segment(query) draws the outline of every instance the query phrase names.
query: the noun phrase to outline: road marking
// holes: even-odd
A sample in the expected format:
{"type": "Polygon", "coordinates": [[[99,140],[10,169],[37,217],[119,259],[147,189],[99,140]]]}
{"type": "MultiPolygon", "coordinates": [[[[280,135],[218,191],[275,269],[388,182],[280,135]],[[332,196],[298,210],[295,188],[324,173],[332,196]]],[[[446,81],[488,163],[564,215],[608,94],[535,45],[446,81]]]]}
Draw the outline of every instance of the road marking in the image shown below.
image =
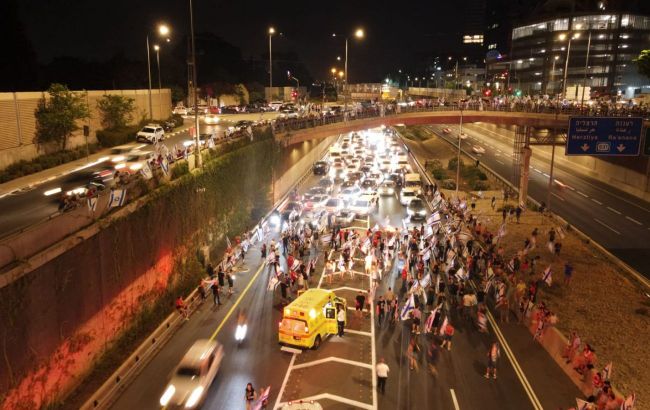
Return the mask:
{"type": "Polygon", "coordinates": [[[552,193],[550,194],[562,201],[565,201],[565,199],[558,195],[554,193],[552,193]]]}
{"type": "Polygon", "coordinates": [[[286,346],[282,346],[280,350],[288,353],[297,354],[301,354],[302,352],[301,350],[294,348],[293,348],[286,346]]]}
{"type": "MultiPolygon", "coordinates": [[[[368,410],[376,410],[377,406],[350,399],[340,396],[328,393],[322,393],[317,395],[291,400],[294,402],[308,402],[312,401],[317,402],[320,400],[329,400],[339,402],[347,405],[351,407],[355,407],[368,410]]],[[[287,404],[288,403],[276,403],[274,409],[277,409],[287,404]]]]}
{"type": "Polygon", "coordinates": [[[457,399],[454,389],[450,389],[452,399],[454,407],[455,410],[460,410],[460,408],[457,399]]]}
{"type": "Polygon", "coordinates": [[[495,161],[501,164],[501,165],[505,165],[505,163],[499,160],[497,160],[495,161]]]}
{"type": "Polygon", "coordinates": [[[591,198],[592,201],[600,205],[603,205],[603,203],[593,198],[591,198]]]}
{"type": "Polygon", "coordinates": [[[242,291],[240,295],[236,301],[225,316],[210,338],[210,341],[214,341],[216,337],[226,322],[232,314],[239,304],[245,295],[257,278],[264,267],[264,263],[260,265],[260,266],[254,276],[250,280],[246,288],[242,291]]]}
{"type": "Polygon", "coordinates": [[[542,174],[544,173],[540,170],[536,168],[533,168],[535,171],[541,174],[542,174]]]}
{"type": "Polygon", "coordinates": [[[499,328],[490,311],[488,309],[487,316],[489,321],[495,333],[501,344],[501,345],[513,367],[521,383],[535,410],[543,410],[543,407],[538,399],[519,364],[509,346],[505,338],[499,328]]]}
{"type": "Polygon", "coordinates": [[[289,376],[294,365],[296,354],[293,354],[287,371],[286,373],[277,397],[276,402],[273,408],[278,410],[280,403],[280,401],[287,384],[289,376]]]}
{"type": "Polygon", "coordinates": [[[625,218],[638,225],[640,226],[644,225],[642,223],[628,216],[625,217],[625,218]]]}
{"type": "Polygon", "coordinates": [[[580,191],[576,191],[577,193],[586,198],[588,198],[590,197],[586,194],[580,191]]]}
{"type": "Polygon", "coordinates": [[[550,175],[546,173],[542,173],[542,175],[546,176],[544,177],[550,178],[550,175]]]}
{"type": "MultiPolygon", "coordinates": [[[[345,331],[348,333],[356,334],[360,335],[367,336],[371,337],[371,332],[368,332],[351,329],[346,329],[345,331]]],[[[350,310],[356,310],[353,308],[347,308],[350,310]]],[[[361,310],[367,312],[368,310],[366,309],[361,310]]]]}
{"type": "Polygon", "coordinates": [[[601,221],[596,218],[593,218],[596,222],[603,226],[619,235],[620,235],[620,232],[614,229],[608,225],[601,221]]]}
{"type": "Polygon", "coordinates": [[[621,212],[615,209],[608,206],[607,205],[607,209],[608,209],[613,212],[619,215],[621,215],[621,212]]]}
{"type": "MultiPolygon", "coordinates": [[[[346,364],[364,368],[369,369],[372,367],[371,364],[341,358],[333,356],[328,357],[296,365],[294,365],[292,369],[299,369],[319,365],[325,363],[334,362],[346,364]]],[[[348,332],[346,329],[346,333],[348,332]]]]}

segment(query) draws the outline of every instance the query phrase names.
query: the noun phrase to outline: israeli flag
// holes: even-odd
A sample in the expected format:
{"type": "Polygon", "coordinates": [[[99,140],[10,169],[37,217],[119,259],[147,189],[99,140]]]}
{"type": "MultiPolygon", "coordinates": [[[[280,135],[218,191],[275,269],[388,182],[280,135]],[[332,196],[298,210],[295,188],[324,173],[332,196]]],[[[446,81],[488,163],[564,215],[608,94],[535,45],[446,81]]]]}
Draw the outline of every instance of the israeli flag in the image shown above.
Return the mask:
{"type": "Polygon", "coordinates": [[[126,196],[126,190],[122,189],[115,189],[117,190],[112,190],[111,193],[109,200],[109,208],[117,207],[121,207],[124,204],[126,196]]]}
{"type": "Polygon", "coordinates": [[[227,237],[229,236],[226,236],[226,240],[227,248],[231,248],[232,246],[229,238],[227,237]]]}
{"type": "Polygon", "coordinates": [[[460,279],[465,280],[467,280],[469,277],[468,273],[461,267],[462,268],[459,268],[455,275],[456,276],[460,279]]]}
{"type": "Polygon", "coordinates": [[[603,379],[607,381],[608,379],[609,381],[612,373],[613,362],[610,362],[603,368],[602,373],[603,379]]]}
{"type": "Polygon", "coordinates": [[[589,402],[586,401],[579,398],[576,398],[576,403],[577,405],[576,409],[579,410],[589,410],[590,406],[589,402]]]}
{"type": "Polygon", "coordinates": [[[414,300],[414,296],[411,294],[407,302],[402,308],[401,312],[400,313],[400,318],[401,320],[405,320],[409,319],[409,314],[414,310],[415,304],[414,300]]]}
{"type": "Polygon", "coordinates": [[[145,162],[143,166],[140,170],[141,175],[146,179],[151,179],[153,176],[153,174],[148,161],[146,162],[145,162]]]}
{"type": "Polygon", "coordinates": [[[88,198],[87,202],[89,210],[93,212],[95,212],[97,207],[97,201],[98,203],[97,197],[90,197],[92,198],[88,198]]]}
{"type": "Polygon", "coordinates": [[[552,284],[552,272],[551,265],[550,265],[544,270],[543,275],[543,281],[550,287],[552,284]]]}
{"type": "Polygon", "coordinates": [[[427,220],[427,224],[430,225],[441,222],[441,217],[439,212],[434,212],[427,220]]]}
{"type": "Polygon", "coordinates": [[[263,229],[259,226],[258,225],[257,232],[257,237],[260,242],[263,241],[264,234],[263,233],[263,229]]]}
{"type": "Polygon", "coordinates": [[[427,273],[427,275],[420,281],[420,285],[423,289],[424,288],[428,287],[431,282],[431,277],[429,273],[427,273]]]}
{"type": "Polygon", "coordinates": [[[166,157],[163,157],[163,159],[161,163],[161,167],[166,176],[169,172],[169,163],[166,157]]]}

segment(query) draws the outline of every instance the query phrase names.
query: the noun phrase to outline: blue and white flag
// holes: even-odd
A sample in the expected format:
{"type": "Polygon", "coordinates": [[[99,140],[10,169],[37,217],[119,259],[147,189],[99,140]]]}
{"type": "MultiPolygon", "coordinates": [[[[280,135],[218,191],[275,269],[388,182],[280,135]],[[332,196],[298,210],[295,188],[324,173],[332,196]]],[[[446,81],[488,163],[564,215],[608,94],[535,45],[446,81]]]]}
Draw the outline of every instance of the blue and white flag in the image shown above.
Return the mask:
{"type": "Polygon", "coordinates": [[[431,214],[427,220],[427,224],[430,225],[441,222],[441,217],[439,212],[435,212],[431,214]]]}
{"type": "Polygon", "coordinates": [[[633,410],[635,405],[636,396],[634,392],[631,395],[626,398],[620,409],[623,410],[633,410]]]}
{"type": "Polygon", "coordinates": [[[146,179],[151,179],[153,176],[153,174],[150,166],[148,161],[146,161],[140,170],[141,175],[146,179]]]}
{"type": "Polygon", "coordinates": [[[464,270],[461,266],[455,274],[455,276],[462,280],[467,280],[469,277],[468,273],[464,270]]]}
{"type": "Polygon", "coordinates": [[[260,242],[263,241],[264,236],[262,227],[260,226],[258,226],[257,231],[257,237],[260,242]]]}
{"type": "Polygon", "coordinates": [[[431,277],[429,273],[427,273],[427,274],[420,282],[420,286],[423,288],[427,288],[431,282],[431,277]]]}
{"type": "Polygon", "coordinates": [[[116,189],[111,191],[111,194],[109,200],[109,208],[118,207],[122,206],[124,204],[126,196],[126,190],[124,189],[116,189]]]}
{"type": "Polygon", "coordinates": [[[414,309],[415,306],[414,297],[412,293],[404,306],[403,306],[401,311],[400,314],[400,318],[401,320],[405,320],[409,319],[409,315],[414,309]]]}
{"type": "Polygon", "coordinates": [[[601,373],[602,373],[602,375],[603,379],[607,381],[610,380],[611,374],[612,374],[612,370],[613,362],[609,362],[603,369],[601,373]]]}
{"type": "Polygon", "coordinates": [[[95,212],[97,207],[97,203],[98,201],[97,197],[90,197],[92,198],[88,198],[87,202],[88,206],[89,209],[93,212],[95,212]]]}
{"type": "Polygon", "coordinates": [[[576,405],[576,410],[589,410],[590,406],[589,402],[586,401],[579,398],[576,398],[576,402],[577,406],[576,405]]]}
{"type": "Polygon", "coordinates": [[[552,284],[552,269],[550,264],[544,271],[543,274],[542,280],[550,287],[552,284]]]}
{"type": "Polygon", "coordinates": [[[226,236],[226,240],[227,248],[231,248],[232,246],[229,238],[227,237],[229,236],[226,236]]]}
{"type": "Polygon", "coordinates": [[[162,161],[161,162],[161,168],[165,174],[166,175],[168,175],[169,171],[169,163],[166,157],[163,157],[162,161]]]}

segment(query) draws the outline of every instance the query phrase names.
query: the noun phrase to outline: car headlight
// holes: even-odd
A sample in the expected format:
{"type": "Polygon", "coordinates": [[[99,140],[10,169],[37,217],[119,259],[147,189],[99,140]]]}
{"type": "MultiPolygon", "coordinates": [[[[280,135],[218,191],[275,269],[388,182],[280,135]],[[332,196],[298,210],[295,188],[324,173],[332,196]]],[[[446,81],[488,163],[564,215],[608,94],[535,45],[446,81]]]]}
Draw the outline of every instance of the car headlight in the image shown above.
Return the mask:
{"type": "Polygon", "coordinates": [[[125,160],[125,157],[123,156],[118,156],[114,157],[111,161],[115,163],[117,163],[125,160]]]}
{"type": "Polygon", "coordinates": [[[201,398],[204,390],[205,389],[201,386],[194,388],[185,405],[185,408],[191,408],[196,406],[201,398]]]}
{"type": "Polygon", "coordinates": [[[118,164],[115,166],[116,167],[114,168],[118,170],[126,167],[126,164],[122,163],[118,164]]]}
{"type": "Polygon", "coordinates": [[[426,215],[426,210],[422,210],[418,211],[418,214],[421,215],[426,215]]]}
{"type": "Polygon", "coordinates": [[[167,406],[173,396],[175,392],[175,386],[171,385],[169,385],[161,397],[159,402],[161,406],[167,406]]]}
{"type": "Polygon", "coordinates": [[[140,170],[143,166],[141,163],[136,163],[132,165],[129,168],[134,171],[140,170]]]}

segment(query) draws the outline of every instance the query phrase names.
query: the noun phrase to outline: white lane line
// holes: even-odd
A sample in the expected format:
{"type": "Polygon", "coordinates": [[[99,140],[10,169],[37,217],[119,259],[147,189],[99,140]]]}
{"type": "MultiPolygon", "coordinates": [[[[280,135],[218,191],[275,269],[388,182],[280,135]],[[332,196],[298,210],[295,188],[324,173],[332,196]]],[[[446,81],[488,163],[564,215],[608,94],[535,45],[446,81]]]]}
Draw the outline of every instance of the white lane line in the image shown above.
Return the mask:
{"type": "Polygon", "coordinates": [[[577,193],[586,198],[588,198],[590,197],[586,194],[580,191],[576,191],[577,193]]]}
{"type": "Polygon", "coordinates": [[[607,205],[607,209],[619,215],[621,215],[621,212],[615,209],[608,206],[607,205]]]}
{"type": "Polygon", "coordinates": [[[460,410],[460,409],[456,396],[454,389],[450,389],[452,399],[454,407],[455,410],[460,410]]]}
{"type": "Polygon", "coordinates": [[[619,235],[620,235],[620,232],[614,229],[608,225],[601,221],[596,218],[594,218],[595,221],[601,225],[614,232],[619,235]]]}
{"type": "Polygon", "coordinates": [[[592,201],[600,205],[603,205],[603,203],[598,200],[597,200],[593,198],[591,198],[592,201]]]}
{"type": "Polygon", "coordinates": [[[640,226],[644,225],[642,223],[628,216],[625,217],[625,218],[638,225],[640,226]]]}
{"type": "Polygon", "coordinates": [[[546,173],[542,173],[542,175],[546,176],[544,177],[550,178],[550,175],[546,173]]]}
{"type": "Polygon", "coordinates": [[[495,161],[501,164],[501,165],[505,165],[505,163],[499,160],[497,160],[495,161]]]}
{"type": "MultiPolygon", "coordinates": [[[[299,402],[307,403],[312,401],[315,402],[327,400],[338,402],[347,405],[346,409],[347,408],[357,408],[369,410],[377,410],[377,405],[372,405],[329,393],[322,393],[317,395],[295,399],[291,401],[295,403],[299,402]]],[[[284,402],[275,405],[274,409],[281,408],[288,404],[284,402]]]]}
{"type": "Polygon", "coordinates": [[[565,201],[565,199],[558,195],[554,193],[552,193],[550,194],[562,201],[565,201]]]}
{"type": "Polygon", "coordinates": [[[273,409],[278,409],[279,407],[281,398],[286,387],[287,381],[288,383],[289,376],[294,365],[296,355],[295,352],[292,356],[289,366],[280,389],[274,406],[273,409]]]}
{"type": "Polygon", "coordinates": [[[305,368],[325,363],[334,362],[346,364],[360,367],[364,368],[369,369],[371,368],[371,364],[350,360],[332,356],[329,357],[312,361],[295,365],[292,368],[292,370],[305,368]]]}
{"type": "Polygon", "coordinates": [[[542,174],[544,173],[540,170],[536,168],[533,168],[535,171],[541,174],[542,174]]]}

